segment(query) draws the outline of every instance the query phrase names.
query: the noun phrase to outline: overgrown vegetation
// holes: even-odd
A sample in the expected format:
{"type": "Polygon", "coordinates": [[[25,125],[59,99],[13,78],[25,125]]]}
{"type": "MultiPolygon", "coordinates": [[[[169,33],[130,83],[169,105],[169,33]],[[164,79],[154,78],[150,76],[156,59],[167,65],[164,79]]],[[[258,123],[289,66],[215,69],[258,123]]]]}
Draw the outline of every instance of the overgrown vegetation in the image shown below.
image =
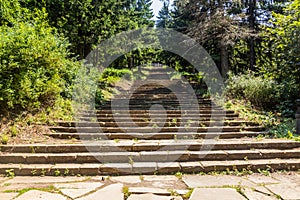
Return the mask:
{"type": "Polygon", "coordinates": [[[249,101],[254,107],[259,108],[265,111],[271,111],[279,113],[284,117],[293,117],[295,108],[295,101],[300,92],[300,89],[296,83],[292,80],[288,82],[278,82],[273,78],[269,77],[265,77],[262,75],[255,75],[252,71],[245,72],[247,73],[236,75],[230,74],[227,84],[225,93],[229,98],[249,101]]]}
{"type": "Polygon", "coordinates": [[[234,110],[235,111],[240,114],[241,117],[247,120],[256,122],[257,123],[261,125],[262,125],[268,129],[270,134],[266,136],[268,137],[277,138],[283,138],[295,140],[299,141],[300,140],[300,136],[295,133],[296,122],[294,121],[296,120],[291,117],[283,117],[280,112],[265,111],[260,108],[255,109],[252,104],[248,101],[234,99],[236,100],[229,100],[224,104],[225,108],[234,110]]]}
{"type": "Polygon", "coordinates": [[[1,109],[7,108],[11,110],[26,110],[33,111],[42,107],[46,107],[53,106],[59,97],[69,97],[72,81],[76,73],[79,63],[69,58],[68,46],[68,42],[64,39],[58,36],[53,28],[49,26],[46,20],[47,15],[44,10],[36,10],[32,12],[20,6],[16,0],[10,3],[3,1],[2,6],[7,6],[6,9],[14,9],[22,14],[16,15],[14,12],[11,17],[5,13],[2,17],[2,21],[9,21],[0,26],[1,41],[0,42],[1,49],[0,56],[0,106],[1,109]]]}

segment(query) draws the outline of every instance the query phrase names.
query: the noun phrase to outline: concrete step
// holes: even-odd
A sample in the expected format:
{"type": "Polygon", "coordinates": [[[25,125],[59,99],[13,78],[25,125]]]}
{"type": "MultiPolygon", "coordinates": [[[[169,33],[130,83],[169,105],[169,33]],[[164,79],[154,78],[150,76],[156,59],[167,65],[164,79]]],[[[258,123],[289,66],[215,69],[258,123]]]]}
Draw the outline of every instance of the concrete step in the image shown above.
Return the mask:
{"type": "MultiPolygon", "coordinates": [[[[160,99],[171,99],[176,100],[178,95],[182,99],[190,99],[192,94],[194,97],[194,93],[190,94],[191,93],[177,93],[177,91],[175,95],[175,93],[151,93],[145,94],[147,93],[139,93],[141,94],[134,93],[133,96],[130,97],[130,99],[145,99],[145,98],[149,100],[160,99]]],[[[119,99],[125,98],[129,98],[127,93],[125,91],[123,95],[121,94],[117,95],[116,98],[121,98],[119,99]]],[[[199,95],[195,95],[196,99],[201,98],[201,96],[199,95]]]]}
{"type": "Polygon", "coordinates": [[[138,175],[143,174],[172,174],[177,172],[192,173],[232,170],[249,170],[256,171],[265,169],[270,170],[298,170],[300,167],[300,159],[260,159],[258,160],[247,160],[241,161],[237,160],[227,161],[207,161],[185,162],[138,162],[130,164],[128,163],[111,163],[109,164],[93,163],[78,164],[74,163],[52,164],[0,164],[0,174],[6,174],[8,170],[16,175],[34,175],[38,176],[43,175],[57,176],[72,175],[125,175],[134,174],[138,175]]]}
{"type": "MultiPolygon", "coordinates": [[[[132,127],[137,126],[144,127],[149,125],[150,124],[155,123],[153,122],[144,122],[146,121],[138,122],[129,122],[131,121],[125,122],[122,121],[117,123],[115,121],[105,122],[85,122],[65,121],[57,121],[54,123],[58,126],[69,127],[76,127],[74,126],[81,127],[119,127],[117,126],[126,127],[132,127]]],[[[192,121],[190,120],[186,122],[182,122],[182,125],[187,125],[190,127],[197,127],[202,126],[200,127],[216,126],[220,125],[229,126],[258,126],[258,124],[254,122],[240,121],[226,121],[222,122],[198,121],[192,121]]],[[[179,120],[173,121],[170,119],[165,123],[165,127],[179,127],[181,126],[181,122],[179,120]]]]}
{"type": "MultiPolygon", "coordinates": [[[[224,110],[223,108],[213,107],[203,107],[199,106],[199,110],[186,110],[186,112],[193,113],[210,112],[223,112],[234,113],[234,110],[224,110]]],[[[79,110],[78,113],[83,113],[87,114],[92,113],[92,114],[99,113],[97,114],[106,113],[112,113],[112,112],[111,110],[105,110],[101,109],[103,110],[79,110]]],[[[164,110],[166,111],[159,109],[153,109],[151,110],[155,113],[161,113],[166,112],[170,114],[182,113],[186,113],[185,112],[185,110],[177,109],[179,110],[164,110]]],[[[145,109],[143,110],[140,109],[136,110],[129,110],[130,113],[138,113],[142,114],[146,112],[149,112],[149,109],[145,109]]],[[[114,110],[113,112],[126,113],[127,111],[123,109],[119,110],[114,110]]]]}
{"type": "Polygon", "coordinates": [[[121,163],[144,162],[174,162],[176,161],[181,162],[204,161],[213,161],[236,160],[272,159],[300,158],[300,148],[296,149],[290,149],[286,150],[270,149],[241,150],[223,150],[201,151],[153,151],[131,152],[116,152],[72,153],[4,153],[0,153],[0,164],[14,163],[15,164],[45,164],[68,163],[121,163]]]}
{"type": "MultiPolygon", "coordinates": [[[[163,104],[182,105],[190,105],[196,101],[187,99],[181,101],[174,99],[152,99],[146,98],[140,99],[132,98],[132,96],[129,100],[129,98],[122,98],[124,99],[119,98],[115,98],[112,100],[108,101],[103,105],[108,105],[112,103],[113,102],[128,103],[128,100],[131,105],[149,104],[153,104],[155,103],[159,104],[163,104]]],[[[216,105],[210,100],[206,100],[198,99],[198,103],[200,104],[204,103],[205,104],[209,104],[216,105]]]]}
{"type": "MultiPolygon", "coordinates": [[[[151,105],[128,105],[124,106],[124,104],[116,103],[118,104],[112,107],[109,105],[105,106],[101,106],[100,109],[105,110],[109,110],[113,109],[114,111],[117,110],[148,110],[153,106],[151,105]]],[[[201,112],[201,108],[200,108],[197,106],[193,106],[189,105],[185,107],[181,106],[165,105],[160,105],[162,109],[160,110],[171,110],[169,111],[176,110],[185,111],[187,112],[192,111],[196,111],[201,112]]]]}
{"type": "Polygon", "coordinates": [[[203,139],[161,140],[139,140],[137,141],[133,140],[105,141],[85,141],[79,144],[34,144],[12,145],[0,145],[1,152],[20,153],[61,153],[100,152],[113,152],[128,151],[132,152],[149,151],[155,151],[162,150],[167,151],[190,150],[188,151],[211,150],[240,150],[263,149],[278,149],[283,150],[300,148],[300,142],[290,140],[274,139],[260,139],[243,138],[239,139],[228,139],[224,140],[218,139],[203,139]]]}
{"type": "Polygon", "coordinates": [[[51,130],[59,132],[64,132],[73,133],[77,132],[86,133],[98,133],[102,131],[102,132],[107,133],[145,133],[164,132],[228,132],[249,131],[264,131],[264,127],[260,126],[226,126],[204,127],[159,127],[158,125],[151,127],[117,127],[83,127],[66,127],[60,126],[54,127],[50,127],[51,130]]]}
{"type": "MultiPolygon", "coordinates": [[[[184,114],[167,114],[167,116],[165,117],[162,112],[159,116],[159,114],[156,114],[150,115],[157,119],[161,118],[164,119],[167,117],[170,118],[175,118],[175,117],[179,118],[180,117],[184,117],[185,119],[206,118],[212,118],[213,121],[215,117],[216,118],[220,118],[223,117],[223,118],[227,117],[231,118],[235,118],[239,116],[238,114],[222,114],[218,113],[206,114],[184,114]]],[[[95,117],[99,118],[108,117],[113,117],[109,114],[80,114],[80,113],[76,115],[79,117],[95,117]]],[[[145,118],[149,117],[149,116],[148,112],[147,114],[130,114],[130,118],[145,118]]],[[[119,114],[116,112],[113,116],[115,117],[121,118],[124,117],[128,118],[128,115],[126,114],[119,114]]]]}
{"type": "MultiPolygon", "coordinates": [[[[179,110],[155,110],[151,109],[151,112],[154,114],[158,115],[166,113],[169,115],[170,114],[176,114],[185,115],[192,114],[196,115],[203,114],[233,114],[236,112],[232,110],[214,109],[209,109],[189,110],[185,110],[187,109],[179,110]]],[[[99,115],[104,114],[107,116],[111,115],[112,113],[120,115],[128,113],[128,112],[133,115],[136,114],[143,116],[146,115],[146,116],[149,115],[149,109],[131,110],[123,110],[125,109],[115,110],[115,108],[112,112],[112,110],[102,110],[88,111],[84,111],[78,112],[79,116],[80,114],[84,115],[93,114],[97,114],[99,115]]]]}
{"type": "Polygon", "coordinates": [[[269,133],[267,132],[257,132],[243,131],[241,132],[230,132],[212,133],[214,132],[206,133],[184,132],[182,133],[178,132],[174,133],[170,132],[164,133],[147,134],[141,133],[116,133],[110,134],[112,133],[54,133],[46,134],[49,136],[54,138],[63,139],[69,139],[74,138],[72,139],[89,140],[103,140],[126,139],[146,139],[150,140],[150,139],[154,140],[169,139],[187,139],[216,138],[223,139],[236,138],[251,137],[255,137],[259,135],[266,135],[269,133]]]}
{"type": "MultiPolygon", "coordinates": [[[[175,103],[175,104],[179,103],[179,100],[176,98],[165,98],[161,97],[159,98],[155,96],[150,98],[146,96],[143,97],[143,95],[141,96],[131,96],[129,97],[123,94],[124,95],[115,95],[113,99],[107,101],[107,104],[110,104],[112,101],[117,102],[115,101],[120,102],[124,101],[127,102],[130,98],[130,103],[149,102],[149,103],[154,102],[167,103],[175,103]]],[[[213,100],[205,98],[203,98],[199,95],[196,95],[198,103],[211,103],[211,104],[216,106],[213,100]]],[[[181,99],[182,103],[187,103],[191,102],[190,96],[189,98],[183,99],[181,99]]],[[[191,101],[194,102],[194,101],[195,100],[191,101]]]]}
{"type": "MultiPolygon", "coordinates": [[[[227,117],[217,116],[210,117],[212,116],[206,117],[201,117],[195,116],[193,117],[188,117],[188,120],[193,121],[203,121],[207,122],[211,121],[216,122],[228,121],[237,120],[243,120],[243,119],[235,117],[227,117]]],[[[77,116],[78,120],[84,122],[97,122],[95,121],[102,122],[113,122],[116,120],[112,117],[99,117],[93,116],[91,113],[91,115],[84,117],[77,116]]],[[[148,122],[150,121],[150,117],[119,117],[118,115],[117,121],[120,122],[131,122],[129,121],[138,122],[148,122]]],[[[159,117],[153,116],[154,119],[161,122],[162,121],[171,122],[175,119],[174,118],[179,122],[181,122],[181,119],[182,118],[173,116],[175,117],[168,116],[168,120],[164,117],[159,117]]]]}

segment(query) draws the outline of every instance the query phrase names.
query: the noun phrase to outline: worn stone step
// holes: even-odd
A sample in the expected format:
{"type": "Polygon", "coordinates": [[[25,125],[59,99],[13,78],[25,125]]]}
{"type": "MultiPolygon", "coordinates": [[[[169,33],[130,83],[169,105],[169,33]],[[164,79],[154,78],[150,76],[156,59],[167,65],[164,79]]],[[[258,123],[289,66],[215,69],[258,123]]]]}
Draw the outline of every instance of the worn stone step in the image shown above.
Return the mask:
{"type": "MultiPolygon", "coordinates": [[[[190,99],[192,94],[194,97],[194,93],[190,94],[191,93],[177,93],[177,91],[175,95],[175,93],[154,93],[142,94],[144,93],[138,94],[136,93],[131,96],[130,95],[130,99],[137,99],[142,98],[140,99],[145,99],[145,98],[150,100],[153,99],[177,99],[177,96],[180,96],[181,99],[190,99]]],[[[128,99],[129,97],[127,93],[122,94],[115,96],[118,98],[123,99],[121,98],[126,98],[128,99]]],[[[195,95],[196,99],[201,98],[201,95],[195,95]]]]}
{"type": "MultiPolygon", "coordinates": [[[[209,121],[220,122],[224,121],[237,120],[243,120],[243,119],[235,117],[221,117],[223,116],[215,117],[216,116],[210,117],[199,117],[193,116],[195,117],[188,117],[188,120],[195,120],[208,122],[209,121]]],[[[76,117],[79,121],[86,122],[97,122],[95,121],[102,122],[113,122],[116,120],[112,117],[98,117],[91,115],[90,115],[86,117],[76,117]]],[[[149,122],[150,118],[144,117],[118,117],[117,120],[119,122],[128,122],[132,121],[137,122],[149,122]]],[[[171,121],[175,119],[174,118],[179,122],[181,121],[181,118],[179,117],[168,117],[168,119],[167,119],[164,117],[156,117],[154,116],[153,118],[158,121],[160,121],[173,122],[171,121]]]]}
{"type": "Polygon", "coordinates": [[[164,103],[162,102],[174,103],[176,103],[175,104],[180,102],[184,103],[188,103],[196,101],[198,101],[198,103],[209,102],[214,102],[214,100],[209,98],[204,98],[198,95],[193,95],[198,99],[192,98],[194,99],[188,98],[190,99],[179,99],[182,101],[178,101],[180,100],[176,98],[153,98],[149,99],[147,98],[143,98],[132,96],[136,94],[132,94],[131,96],[124,94],[118,94],[120,95],[115,95],[113,99],[108,100],[107,103],[109,103],[113,101],[118,101],[123,102],[121,101],[127,102],[129,99],[131,103],[147,102],[151,103],[156,102],[164,103]]]}
{"type": "MultiPolygon", "coordinates": [[[[123,121],[116,123],[115,121],[103,122],[88,122],[62,121],[57,121],[54,123],[58,126],[69,127],[76,127],[74,126],[81,127],[115,127],[119,126],[124,127],[132,127],[137,126],[144,127],[154,123],[155,122],[144,122],[146,121],[138,122],[123,122],[123,121]]],[[[199,121],[192,121],[190,120],[186,122],[182,122],[182,125],[179,120],[173,121],[171,119],[164,123],[165,128],[166,127],[178,127],[184,125],[191,127],[197,127],[202,126],[200,127],[215,126],[221,125],[228,126],[258,126],[258,124],[254,122],[240,121],[229,121],[219,122],[199,121]]]]}
{"type": "MultiPolygon", "coordinates": [[[[172,114],[185,115],[190,115],[209,114],[234,114],[236,113],[232,110],[228,110],[214,109],[213,110],[209,109],[191,110],[187,110],[183,109],[185,110],[151,110],[151,114],[152,113],[155,115],[168,114],[168,115],[172,114]]],[[[123,110],[125,109],[119,110],[114,110],[103,110],[99,111],[99,110],[92,112],[93,111],[87,112],[78,112],[78,115],[88,115],[93,114],[109,116],[113,114],[116,115],[123,115],[128,113],[128,112],[132,115],[148,116],[149,114],[149,109],[145,110],[146,109],[140,110],[123,110]]]]}
{"type": "MultiPolygon", "coordinates": [[[[126,110],[124,111],[131,110],[147,110],[147,112],[151,109],[152,111],[152,106],[150,105],[139,105],[135,106],[129,105],[129,106],[122,104],[123,105],[118,105],[113,107],[109,106],[104,106],[100,107],[100,109],[105,110],[114,110],[112,111],[121,110],[126,110]]],[[[197,111],[201,113],[201,108],[200,108],[196,106],[189,106],[183,107],[168,105],[163,105],[165,106],[159,105],[163,107],[161,107],[161,111],[166,110],[172,111],[173,110],[179,110],[184,112],[188,112],[193,111],[193,112],[197,111]]],[[[155,112],[154,110],[153,112],[155,112]]]]}
{"type": "Polygon", "coordinates": [[[54,127],[50,127],[52,131],[75,133],[75,132],[98,133],[101,131],[107,133],[122,133],[126,132],[133,133],[143,133],[164,132],[228,132],[249,131],[264,131],[264,127],[260,126],[226,126],[204,127],[159,127],[157,124],[156,126],[150,127],[116,127],[82,127],[66,127],[60,126],[54,127]]]}
{"type": "Polygon", "coordinates": [[[196,133],[192,132],[188,133],[184,132],[182,133],[178,132],[174,133],[171,132],[167,133],[157,133],[153,134],[135,133],[112,133],[114,134],[108,133],[51,133],[45,135],[55,138],[64,139],[68,139],[93,140],[103,140],[126,139],[149,139],[147,140],[154,139],[158,140],[163,139],[191,139],[212,138],[227,139],[231,138],[254,137],[255,137],[259,135],[266,135],[269,133],[267,132],[257,132],[243,131],[241,132],[232,132],[212,133],[214,132],[206,133],[196,133]]]}
{"type": "MultiPolygon", "coordinates": [[[[197,102],[189,100],[185,100],[180,102],[179,100],[168,100],[152,99],[154,100],[146,99],[134,99],[130,98],[132,99],[113,99],[112,101],[108,101],[103,105],[111,105],[111,103],[126,103],[130,105],[150,105],[155,104],[168,105],[172,105],[176,106],[180,105],[185,106],[191,105],[197,102]]],[[[215,104],[210,101],[198,100],[199,106],[200,106],[203,104],[208,104],[213,106],[217,106],[215,104]]]]}
{"type": "Polygon", "coordinates": [[[243,170],[245,169],[254,171],[266,169],[269,170],[298,170],[300,167],[300,159],[261,159],[257,160],[240,161],[238,160],[226,161],[207,161],[185,162],[138,162],[130,164],[128,163],[111,163],[109,164],[93,163],[78,164],[74,163],[52,164],[0,164],[0,174],[7,174],[8,171],[12,172],[16,175],[34,175],[38,176],[43,175],[55,176],[66,175],[122,175],[134,174],[138,175],[143,174],[169,174],[178,172],[189,173],[210,172],[215,171],[238,170],[243,170]]]}
{"type": "MultiPolygon", "coordinates": [[[[199,107],[199,110],[186,110],[187,111],[186,112],[190,113],[209,112],[209,113],[214,112],[223,112],[234,113],[234,110],[224,110],[223,108],[213,107],[199,107]]],[[[112,113],[112,110],[79,110],[78,113],[90,114],[91,112],[92,114],[99,113],[97,114],[106,113],[112,113]]],[[[176,110],[167,110],[153,109],[151,110],[155,113],[161,113],[166,112],[169,114],[185,113],[185,111],[180,109],[176,110]]],[[[139,109],[137,110],[129,110],[130,113],[137,113],[141,114],[149,112],[149,109],[145,109],[143,110],[139,109]]],[[[125,113],[128,111],[121,109],[123,110],[114,110],[113,112],[125,113]]]]}
{"type": "MultiPolygon", "coordinates": [[[[196,113],[207,112],[212,113],[225,112],[232,113],[235,111],[231,110],[227,110],[216,108],[207,107],[203,107],[202,109],[200,106],[198,110],[190,109],[179,109],[171,110],[151,109],[152,112],[157,113],[161,113],[166,112],[170,114],[175,114],[188,112],[189,113],[196,113]]],[[[92,114],[99,113],[97,114],[106,113],[111,113],[112,111],[108,109],[102,109],[102,110],[84,111],[78,113],[82,113],[85,114],[94,113],[92,114]]],[[[128,110],[132,113],[140,113],[140,114],[149,112],[149,109],[130,109],[132,110],[128,110]]],[[[114,109],[113,112],[124,113],[129,111],[122,109],[114,109]]]]}
{"type": "Polygon", "coordinates": [[[289,149],[300,148],[300,142],[290,140],[274,139],[253,139],[249,138],[247,139],[241,138],[243,139],[228,139],[224,140],[216,139],[193,139],[171,140],[137,140],[139,141],[131,140],[107,141],[86,141],[79,144],[33,144],[11,145],[0,145],[1,152],[22,153],[71,153],[78,152],[76,153],[85,152],[112,152],[129,151],[133,152],[146,151],[155,151],[162,150],[169,151],[188,150],[192,151],[207,150],[239,150],[262,149],[278,149],[282,150],[289,149]]]}
{"type": "MultiPolygon", "coordinates": [[[[126,103],[129,99],[131,104],[132,103],[147,102],[151,103],[155,102],[162,103],[162,102],[169,103],[179,103],[179,99],[175,98],[165,98],[161,97],[161,98],[151,96],[151,98],[150,98],[146,96],[136,96],[132,97],[132,96],[129,97],[125,95],[116,95],[112,100],[108,100],[106,103],[110,104],[112,101],[115,102],[119,102],[125,101],[126,103]]],[[[216,106],[213,100],[205,98],[200,97],[202,96],[196,95],[198,103],[201,103],[199,104],[206,102],[216,106]]],[[[188,98],[186,99],[181,99],[181,102],[184,103],[190,103],[192,99],[188,98]]],[[[196,101],[194,100],[194,98],[192,102],[196,101]]]]}
{"type": "MultiPolygon", "coordinates": [[[[227,117],[232,118],[240,116],[237,114],[221,114],[217,113],[209,114],[186,114],[186,116],[183,112],[183,114],[167,114],[167,116],[165,116],[162,114],[159,115],[157,114],[150,115],[154,118],[158,119],[160,118],[165,119],[166,117],[171,118],[175,118],[175,117],[179,118],[180,117],[184,117],[185,119],[206,118],[212,118],[213,121],[215,117],[216,118],[227,117]]],[[[78,117],[95,117],[99,118],[108,117],[113,117],[109,114],[77,114],[78,117]]],[[[147,118],[147,114],[130,114],[130,118],[147,118]]],[[[114,116],[115,117],[121,118],[123,117],[128,118],[128,115],[115,113],[114,116]]],[[[149,113],[148,116],[149,118],[149,113]]]]}
{"type": "Polygon", "coordinates": [[[119,152],[79,153],[0,153],[0,164],[14,163],[15,164],[45,164],[68,163],[117,163],[149,162],[173,162],[177,161],[180,162],[203,161],[214,161],[235,160],[239,160],[270,159],[300,158],[300,148],[296,149],[280,150],[275,149],[235,150],[223,150],[201,151],[153,151],[131,152],[119,152]]]}

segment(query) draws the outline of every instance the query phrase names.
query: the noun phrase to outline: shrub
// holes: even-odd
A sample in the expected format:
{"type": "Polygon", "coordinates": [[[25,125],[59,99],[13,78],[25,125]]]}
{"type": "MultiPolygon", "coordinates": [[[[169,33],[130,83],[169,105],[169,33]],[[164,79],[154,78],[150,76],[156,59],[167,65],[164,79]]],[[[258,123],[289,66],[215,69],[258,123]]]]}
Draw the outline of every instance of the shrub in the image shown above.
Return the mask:
{"type": "Polygon", "coordinates": [[[33,110],[45,106],[53,105],[60,95],[66,96],[70,96],[69,91],[72,84],[72,80],[75,75],[78,63],[73,60],[68,58],[70,55],[67,49],[69,45],[67,41],[59,37],[55,34],[55,30],[48,25],[45,19],[46,15],[43,11],[37,11],[33,14],[26,14],[28,11],[24,12],[27,16],[26,21],[18,20],[13,21],[10,25],[3,24],[0,28],[0,33],[1,37],[0,44],[1,49],[0,54],[0,108],[33,110]]]}
{"type": "Polygon", "coordinates": [[[99,82],[101,88],[109,86],[114,86],[114,84],[123,78],[126,80],[130,80],[129,81],[133,79],[133,73],[131,70],[127,69],[122,69],[106,68],[102,73],[100,77],[99,82]]]}
{"type": "Polygon", "coordinates": [[[249,101],[255,106],[263,108],[271,108],[275,105],[279,103],[278,84],[274,80],[262,77],[263,76],[255,76],[253,73],[249,72],[248,73],[239,75],[230,75],[227,82],[226,91],[227,96],[231,98],[244,99],[249,101]]]}
{"type": "Polygon", "coordinates": [[[225,92],[227,97],[235,99],[245,100],[250,101],[252,105],[257,107],[263,110],[268,110],[277,111],[281,112],[283,116],[288,117],[292,117],[295,112],[295,101],[300,91],[299,87],[293,79],[289,80],[285,80],[279,83],[273,79],[269,77],[265,77],[261,75],[256,75],[250,72],[244,74],[234,75],[230,74],[227,83],[225,92]]]}

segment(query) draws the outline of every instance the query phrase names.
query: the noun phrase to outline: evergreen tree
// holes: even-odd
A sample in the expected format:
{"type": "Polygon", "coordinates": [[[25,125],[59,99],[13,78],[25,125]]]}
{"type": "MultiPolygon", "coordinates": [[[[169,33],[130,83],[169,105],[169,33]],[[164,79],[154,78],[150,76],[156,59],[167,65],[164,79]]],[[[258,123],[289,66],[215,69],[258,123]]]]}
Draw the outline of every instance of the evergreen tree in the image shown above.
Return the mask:
{"type": "MultiPolygon", "coordinates": [[[[133,29],[138,28],[140,24],[145,24],[146,19],[142,22],[138,22],[139,16],[137,10],[137,3],[135,0],[127,1],[121,1],[115,0],[103,1],[85,0],[87,1],[73,0],[47,0],[39,2],[34,0],[23,0],[22,4],[30,9],[46,7],[50,24],[58,29],[58,32],[68,38],[71,43],[71,51],[78,55],[81,60],[88,55],[95,45],[104,40],[120,32],[133,29]]],[[[146,13],[149,3],[147,0],[147,4],[142,11],[146,13]]]]}
{"type": "Polygon", "coordinates": [[[154,21],[152,20],[153,16],[154,16],[151,8],[150,8],[152,4],[152,0],[138,0],[137,3],[136,11],[138,18],[139,23],[139,27],[147,26],[152,27],[154,26],[154,21]]]}
{"type": "Polygon", "coordinates": [[[157,23],[157,27],[164,28],[170,28],[171,26],[172,21],[170,20],[172,20],[171,13],[169,7],[169,0],[165,0],[167,1],[163,1],[163,6],[161,10],[159,11],[158,15],[157,19],[158,17],[157,23]]]}

